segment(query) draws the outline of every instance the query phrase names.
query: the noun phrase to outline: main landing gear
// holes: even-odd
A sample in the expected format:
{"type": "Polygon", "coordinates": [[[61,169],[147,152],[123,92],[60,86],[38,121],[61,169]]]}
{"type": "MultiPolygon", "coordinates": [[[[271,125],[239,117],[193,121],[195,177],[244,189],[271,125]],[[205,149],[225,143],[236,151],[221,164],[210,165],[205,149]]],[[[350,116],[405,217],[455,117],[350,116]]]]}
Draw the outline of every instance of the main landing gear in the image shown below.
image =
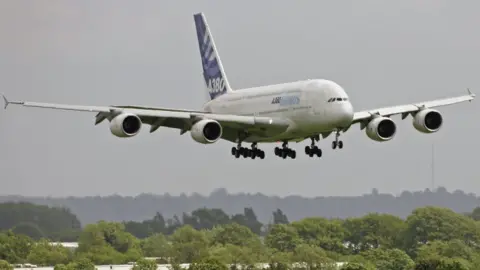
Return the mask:
{"type": "Polygon", "coordinates": [[[232,147],[231,152],[231,154],[236,157],[234,158],[238,158],[241,156],[245,158],[251,157],[249,158],[254,159],[257,157],[261,158],[259,159],[264,159],[265,157],[265,152],[262,150],[257,148],[257,143],[252,143],[251,149],[247,148],[241,146],[241,142],[239,142],[237,146],[238,147],[232,147]]]}
{"type": "Polygon", "coordinates": [[[294,159],[296,158],[296,151],[292,149],[288,148],[288,142],[284,142],[282,145],[282,148],[277,147],[276,146],[274,151],[275,155],[284,159],[287,157],[294,159]]]}
{"type": "Polygon", "coordinates": [[[340,149],[344,148],[343,147],[343,141],[339,140],[340,132],[341,131],[337,131],[336,134],[335,141],[332,142],[332,149],[336,149],[338,147],[340,149]]]}
{"type": "Polygon", "coordinates": [[[312,136],[311,141],[312,139],[311,146],[306,146],[305,149],[305,153],[310,157],[314,157],[312,156],[317,155],[317,157],[321,157],[322,155],[322,150],[315,145],[315,142],[316,138],[312,136]]]}

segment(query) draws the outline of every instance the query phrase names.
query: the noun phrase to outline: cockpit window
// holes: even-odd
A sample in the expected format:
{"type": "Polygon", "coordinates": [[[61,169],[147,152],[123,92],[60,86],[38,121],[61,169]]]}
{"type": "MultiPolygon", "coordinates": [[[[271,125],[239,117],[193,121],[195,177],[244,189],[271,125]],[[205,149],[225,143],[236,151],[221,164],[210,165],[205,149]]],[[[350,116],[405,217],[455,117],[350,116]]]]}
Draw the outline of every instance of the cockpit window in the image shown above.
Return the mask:
{"type": "Polygon", "coordinates": [[[346,101],[349,99],[347,98],[342,98],[336,97],[338,98],[331,98],[326,102],[344,101],[346,101]]]}

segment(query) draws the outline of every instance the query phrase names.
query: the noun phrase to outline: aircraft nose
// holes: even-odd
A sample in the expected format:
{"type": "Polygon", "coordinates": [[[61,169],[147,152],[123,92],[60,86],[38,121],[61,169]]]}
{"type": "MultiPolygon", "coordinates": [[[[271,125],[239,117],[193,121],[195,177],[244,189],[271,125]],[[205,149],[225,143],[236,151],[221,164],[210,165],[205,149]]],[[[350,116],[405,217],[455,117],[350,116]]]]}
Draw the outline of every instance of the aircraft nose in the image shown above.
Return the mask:
{"type": "Polygon", "coordinates": [[[342,104],[342,109],[339,115],[339,120],[338,118],[339,125],[346,127],[350,125],[353,119],[354,112],[352,104],[349,102],[344,102],[346,103],[342,104]]]}

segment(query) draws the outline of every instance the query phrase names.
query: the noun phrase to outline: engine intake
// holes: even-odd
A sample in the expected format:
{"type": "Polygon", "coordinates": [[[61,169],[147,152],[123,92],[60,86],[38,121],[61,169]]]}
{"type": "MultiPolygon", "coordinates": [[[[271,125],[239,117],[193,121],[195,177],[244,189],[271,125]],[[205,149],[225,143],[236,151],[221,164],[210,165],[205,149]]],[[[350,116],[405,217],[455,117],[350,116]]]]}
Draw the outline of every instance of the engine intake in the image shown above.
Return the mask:
{"type": "Polygon", "coordinates": [[[222,135],[223,130],[221,125],[217,121],[208,119],[204,119],[199,121],[192,126],[191,133],[192,138],[198,143],[207,144],[213,143],[217,141],[222,135]]]}
{"type": "Polygon", "coordinates": [[[387,117],[379,117],[374,119],[369,122],[366,128],[366,133],[369,138],[376,141],[388,141],[392,139],[395,135],[396,133],[396,125],[393,120],[387,117]]]}
{"type": "Polygon", "coordinates": [[[432,133],[438,131],[441,127],[443,123],[443,118],[441,114],[436,110],[430,109],[426,109],[418,112],[413,118],[413,125],[415,129],[423,133],[432,133]]]}
{"type": "Polygon", "coordinates": [[[125,113],[127,114],[121,114],[112,119],[110,123],[110,129],[112,134],[118,137],[131,137],[137,135],[142,125],[141,119],[137,115],[131,114],[125,113]]]}

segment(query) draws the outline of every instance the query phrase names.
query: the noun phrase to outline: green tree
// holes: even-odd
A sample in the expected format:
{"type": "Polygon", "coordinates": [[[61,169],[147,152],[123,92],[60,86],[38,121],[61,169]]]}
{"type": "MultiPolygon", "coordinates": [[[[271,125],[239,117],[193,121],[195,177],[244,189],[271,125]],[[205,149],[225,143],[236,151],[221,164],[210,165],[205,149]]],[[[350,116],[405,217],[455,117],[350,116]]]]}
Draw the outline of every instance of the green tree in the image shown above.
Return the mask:
{"type": "Polygon", "coordinates": [[[168,257],[169,254],[171,249],[171,246],[168,242],[166,237],[162,234],[158,233],[158,234],[153,235],[145,239],[141,242],[141,247],[144,255],[148,257],[168,257]]]}
{"type": "Polygon", "coordinates": [[[26,261],[28,254],[29,254],[34,243],[28,236],[14,234],[12,231],[8,231],[0,234],[0,260],[5,260],[11,263],[22,263],[26,261]]]}
{"type": "Polygon", "coordinates": [[[312,218],[306,218],[302,220],[293,222],[292,221],[291,226],[296,230],[303,241],[309,244],[321,247],[325,250],[341,253],[345,253],[345,248],[343,244],[345,236],[345,230],[342,225],[342,221],[334,219],[335,220],[329,220],[325,218],[317,217],[312,218]]]}
{"type": "Polygon", "coordinates": [[[143,256],[140,246],[139,240],[129,233],[125,232],[123,224],[119,223],[101,221],[96,224],[90,224],[85,227],[79,239],[79,246],[77,252],[82,258],[86,258],[97,264],[103,264],[124,263],[137,260],[143,256]]]}
{"type": "Polygon", "coordinates": [[[397,270],[412,269],[415,263],[404,251],[397,249],[387,249],[379,248],[377,249],[370,249],[360,254],[364,257],[364,258],[373,263],[378,270],[397,270]]]}
{"type": "Polygon", "coordinates": [[[399,237],[406,227],[405,221],[395,216],[387,214],[382,214],[372,213],[359,218],[350,218],[345,220],[343,224],[346,231],[345,241],[349,242],[351,245],[350,249],[355,253],[363,251],[372,248],[393,248],[399,246],[399,237]]]}
{"type": "Polygon", "coordinates": [[[258,221],[257,217],[253,209],[251,208],[244,208],[244,213],[242,214],[237,214],[233,216],[232,215],[231,222],[232,222],[248,227],[254,233],[258,235],[261,235],[262,231],[261,230],[263,225],[262,223],[258,221]]]}
{"type": "Polygon", "coordinates": [[[355,262],[353,263],[347,263],[341,266],[343,267],[339,268],[342,270],[374,270],[374,268],[370,267],[360,263],[355,263],[355,262]]]}
{"type": "Polygon", "coordinates": [[[168,232],[166,226],[166,222],[162,214],[161,215],[158,211],[153,218],[149,220],[146,220],[142,222],[128,221],[130,222],[124,222],[125,230],[138,238],[142,239],[151,236],[152,234],[156,234],[160,233],[164,234],[168,232]]]}
{"type": "Polygon", "coordinates": [[[158,266],[156,262],[151,260],[143,259],[141,259],[137,261],[135,266],[130,269],[134,270],[157,270],[158,266]]]}
{"type": "Polygon", "coordinates": [[[289,224],[289,221],[287,216],[285,215],[281,209],[277,209],[277,210],[273,212],[273,223],[276,224],[289,224]]]}
{"type": "Polygon", "coordinates": [[[476,261],[480,259],[478,253],[472,248],[466,245],[463,241],[455,239],[450,241],[445,242],[441,241],[433,241],[419,247],[417,253],[417,258],[429,258],[435,256],[439,257],[454,258],[461,258],[467,261],[472,262],[476,261]]]}
{"type": "Polygon", "coordinates": [[[54,266],[54,270],[71,270],[72,268],[67,265],[63,264],[58,264],[54,266]]]}
{"type": "Polygon", "coordinates": [[[415,209],[407,219],[407,227],[402,236],[404,240],[404,246],[408,253],[415,255],[417,247],[432,241],[438,240],[441,241],[448,241],[456,239],[463,241],[470,246],[478,246],[479,240],[479,225],[471,219],[463,215],[456,213],[449,209],[434,207],[425,207],[421,208],[415,209]]]}
{"type": "Polygon", "coordinates": [[[191,225],[194,229],[211,229],[217,225],[221,225],[230,223],[230,217],[221,209],[215,208],[211,209],[205,208],[200,208],[195,210],[189,215],[185,213],[183,215],[183,224],[187,225],[191,225]]]}
{"type": "Polygon", "coordinates": [[[0,230],[7,230],[11,229],[18,234],[23,234],[31,237],[37,239],[44,237],[52,237],[59,233],[66,231],[76,231],[80,230],[81,226],[80,222],[76,216],[67,208],[51,207],[44,205],[37,205],[25,202],[8,202],[6,203],[0,203],[0,230]]]}
{"type": "Polygon", "coordinates": [[[252,267],[258,262],[253,255],[252,251],[249,247],[232,245],[233,244],[228,244],[224,245],[219,245],[215,246],[210,249],[210,256],[215,259],[224,264],[229,264],[233,265],[237,268],[247,268],[252,267]]]}
{"type": "Polygon", "coordinates": [[[292,254],[291,252],[287,252],[279,251],[275,249],[269,251],[269,260],[268,258],[269,265],[269,269],[276,270],[284,270],[291,269],[292,261],[292,254]]]}
{"type": "Polygon", "coordinates": [[[306,263],[307,269],[331,269],[336,263],[328,257],[324,250],[318,247],[307,244],[299,244],[295,249],[292,255],[292,262],[306,263]]]}
{"type": "Polygon", "coordinates": [[[12,265],[11,265],[6,261],[4,260],[0,260],[0,270],[12,270],[14,269],[12,265]]]}
{"type": "Polygon", "coordinates": [[[290,252],[294,250],[298,245],[302,243],[302,241],[294,227],[284,224],[274,224],[271,228],[266,237],[265,240],[267,247],[275,249],[282,252],[290,252]]]}
{"type": "Polygon", "coordinates": [[[216,259],[207,257],[197,262],[192,263],[189,268],[189,270],[228,270],[228,267],[224,264],[216,259]]]}
{"type": "Polygon", "coordinates": [[[204,231],[198,231],[189,225],[185,225],[175,231],[171,237],[172,243],[171,255],[175,258],[177,263],[190,263],[196,260],[204,258],[208,255],[208,247],[209,241],[204,231]]]}
{"type": "Polygon", "coordinates": [[[72,253],[66,248],[62,246],[58,245],[54,245],[50,244],[48,240],[42,238],[40,241],[34,244],[29,255],[28,254],[27,261],[31,263],[42,266],[50,266],[60,264],[66,264],[70,261],[72,257],[72,253]]]}
{"type": "Polygon", "coordinates": [[[260,241],[257,235],[254,234],[248,227],[234,223],[214,227],[212,231],[212,245],[218,245],[216,244],[224,245],[229,244],[241,246],[252,241],[260,241]]]}
{"type": "Polygon", "coordinates": [[[67,266],[69,270],[95,270],[95,266],[94,263],[86,258],[80,258],[71,263],[67,266]]]}
{"type": "Polygon", "coordinates": [[[476,207],[472,212],[467,215],[476,221],[480,221],[480,207],[476,207]]]}
{"type": "Polygon", "coordinates": [[[417,270],[467,270],[472,269],[471,264],[464,260],[460,258],[449,258],[434,256],[433,257],[418,259],[415,265],[414,269],[417,270]]]}

